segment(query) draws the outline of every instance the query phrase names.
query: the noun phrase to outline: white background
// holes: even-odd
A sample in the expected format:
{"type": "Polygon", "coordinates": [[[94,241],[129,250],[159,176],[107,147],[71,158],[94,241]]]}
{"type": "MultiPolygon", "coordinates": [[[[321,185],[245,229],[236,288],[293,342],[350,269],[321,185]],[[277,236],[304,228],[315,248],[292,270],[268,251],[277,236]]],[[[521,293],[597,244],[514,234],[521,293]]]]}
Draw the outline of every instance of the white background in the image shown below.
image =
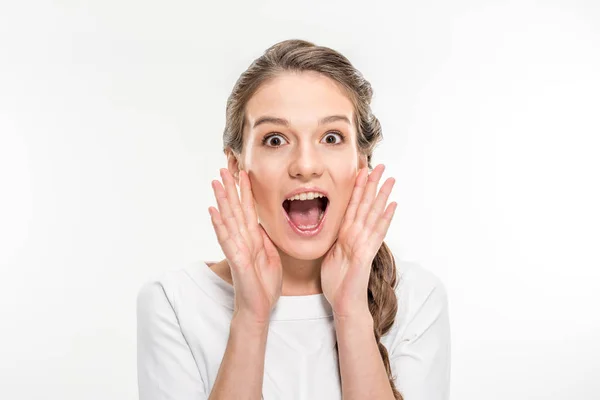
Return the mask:
{"type": "Polygon", "coordinates": [[[222,257],[206,209],[215,203],[210,184],[226,161],[220,150],[226,99],[238,75],[269,46],[288,37],[305,39],[342,51],[372,83],[375,93],[373,108],[384,128],[384,140],[376,150],[373,162],[387,164],[385,175],[398,179],[391,199],[400,203],[386,240],[400,259],[417,261],[443,279],[449,293],[452,336],[452,400],[557,399],[599,399],[600,358],[600,255],[600,176],[600,4],[596,1],[342,1],[162,2],[150,1],[6,1],[0,7],[0,399],[137,399],[135,302],[138,288],[153,275],[198,259],[216,260],[222,257]]]}

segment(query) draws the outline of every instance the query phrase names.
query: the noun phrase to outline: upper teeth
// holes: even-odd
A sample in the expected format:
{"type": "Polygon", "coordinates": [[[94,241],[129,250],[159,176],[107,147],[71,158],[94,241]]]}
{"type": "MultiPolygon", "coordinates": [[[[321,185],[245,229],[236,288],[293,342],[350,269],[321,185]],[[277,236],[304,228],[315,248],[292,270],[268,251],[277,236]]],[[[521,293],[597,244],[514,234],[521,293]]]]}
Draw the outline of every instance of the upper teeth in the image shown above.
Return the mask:
{"type": "Polygon", "coordinates": [[[326,197],[322,194],[317,192],[307,192],[299,194],[293,196],[286,199],[291,201],[294,200],[311,200],[315,198],[319,198],[326,197]]]}

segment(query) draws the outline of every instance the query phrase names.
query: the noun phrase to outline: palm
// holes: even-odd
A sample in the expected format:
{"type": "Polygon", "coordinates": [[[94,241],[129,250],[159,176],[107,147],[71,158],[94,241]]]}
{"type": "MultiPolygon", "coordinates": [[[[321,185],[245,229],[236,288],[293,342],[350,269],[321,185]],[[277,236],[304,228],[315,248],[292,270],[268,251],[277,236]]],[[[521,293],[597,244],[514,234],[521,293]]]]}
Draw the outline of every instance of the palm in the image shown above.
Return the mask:
{"type": "Polygon", "coordinates": [[[280,257],[277,251],[268,251],[265,249],[275,249],[275,246],[262,227],[262,225],[260,225],[262,240],[260,249],[257,254],[256,259],[253,265],[259,266],[256,271],[256,275],[262,284],[260,287],[264,288],[267,296],[270,300],[271,305],[276,302],[281,293],[282,281],[282,265],[280,257]]]}
{"type": "Polygon", "coordinates": [[[349,316],[353,313],[368,310],[368,304],[367,293],[371,264],[387,232],[397,204],[393,202],[384,210],[388,198],[394,183],[394,178],[388,178],[375,199],[375,192],[384,169],[377,166],[365,182],[365,175],[362,171],[358,174],[355,187],[337,238],[333,245],[326,254],[321,265],[321,282],[323,293],[332,306],[334,313],[338,316],[349,316]]]}
{"type": "Polygon", "coordinates": [[[211,219],[220,245],[230,266],[235,290],[235,311],[241,310],[245,313],[261,323],[269,320],[270,312],[281,293],[282,287],[282,267],[280,257],[277,249],[266,233],[262,225],[257,222],[256,212],[249,178],[245,171],[240,172],[241,202],[238,197],[233,178],[227,170],[221,171],[225,186],[224,188],[217,182],[213,182],[213,187],[219,208],[219,211],[210,206],[211,219]]]}

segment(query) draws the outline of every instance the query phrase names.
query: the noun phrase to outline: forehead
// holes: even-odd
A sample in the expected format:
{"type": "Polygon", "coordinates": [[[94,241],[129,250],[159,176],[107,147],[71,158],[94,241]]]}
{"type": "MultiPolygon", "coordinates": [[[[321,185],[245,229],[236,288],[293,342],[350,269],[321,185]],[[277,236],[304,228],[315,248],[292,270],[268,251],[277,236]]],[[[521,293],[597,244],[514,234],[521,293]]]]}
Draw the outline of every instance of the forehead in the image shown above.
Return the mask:
{"type": "Polygon", "coordinates": [[[354,106],[345,91],[332,79],[316,72],[309,71],[307,72],[286,72],[261,85],[248,102],[246,106],[246,118],[251,128],[259,117],[270,116],[289,120],[292,126],[302,124],[315,124],[322,118],[333,115],[345,115],[353,124],[354,106]]]}

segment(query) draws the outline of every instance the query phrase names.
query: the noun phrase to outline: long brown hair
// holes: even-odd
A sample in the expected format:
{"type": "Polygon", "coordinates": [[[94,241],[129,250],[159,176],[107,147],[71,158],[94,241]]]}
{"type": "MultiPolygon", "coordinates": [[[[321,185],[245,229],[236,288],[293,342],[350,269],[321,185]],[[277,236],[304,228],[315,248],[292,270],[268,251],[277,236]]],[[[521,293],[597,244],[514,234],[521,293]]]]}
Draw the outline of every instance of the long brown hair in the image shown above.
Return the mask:
{"type": "MultiPolygon", "coordinates": [[[[261,57],[257,58],[238,79],[227,101],[226,120],[223,136],[223,151],[232,150],[234,154],[240,155],[243,147],[243,131],[245,115],[245,106],[260,85],[284,72],[316,71],[334,80],[344,88],[355,108],[355,125],[357,129],[357,141],[359,153],[366,156],[369,170],[372,170],[371,159],[373,150],[382,137],[382,131],[379,121],[372,113],[370,105],[373,92],[370,84],[345,56],[330,48],[316,45],[308,41],[293,39],[280,42],[268,48],[261,57]]],[[[396,282],[396,263],[388,246],[383,242],[373,261],[368,286],[368,306],[374,322],[374,333],[383,362],[396,400],[403,399],[394,384],[387,348],[379,340],[393,325],[398,306],[395,292],[396,282]]]]}

